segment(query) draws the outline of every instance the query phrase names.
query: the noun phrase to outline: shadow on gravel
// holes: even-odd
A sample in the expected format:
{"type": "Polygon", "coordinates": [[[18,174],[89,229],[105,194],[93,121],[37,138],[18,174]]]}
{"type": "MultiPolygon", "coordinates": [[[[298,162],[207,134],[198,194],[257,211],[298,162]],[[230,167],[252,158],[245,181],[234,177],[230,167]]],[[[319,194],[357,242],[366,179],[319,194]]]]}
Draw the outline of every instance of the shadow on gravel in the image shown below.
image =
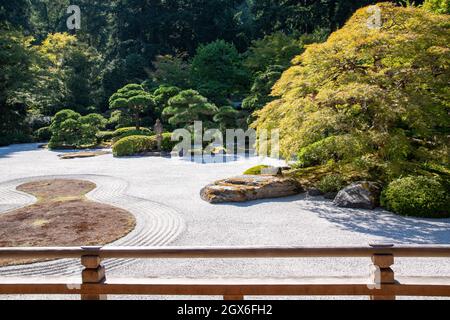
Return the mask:
{"type": "Polygon", "coordinates": [[[331,201],[319,200],[314,200],[299,201],[299,205],[303,209],[316,213],[320,217],[346,230],[392,239],[392,242],[416,244],[450,244],[450,219],[426,219],[398,216],[382,209],[370,210],[340,208],[333,205],[331,201]]]}
{"type": "Polygon", "coordinates": [[[450,219],[425,219],[399,216],[382,209],[371,210],[340,208],[333,205],[332,201],[321,198],[308,198],[305,193],[298,195],[284,198],[266,199],[242,203],[234,203],[216,204],[221,205],[240,207],[250,207],[267,203],[294,203],[298,205],[299,209],[308,211],[336,225],[344,230],[382,237],[389,239],[394,243],[413,244],[450,244],[450,219]]]}
{"type": "Polygon", "coordinates": [[[39,150],[38,148],[41,143],[30,143],[28,144],[19,144],[11,145],[3,147],[0,147],[0,158],[5,158],[11,156],[12,154],[22,152],[39,150]]]}

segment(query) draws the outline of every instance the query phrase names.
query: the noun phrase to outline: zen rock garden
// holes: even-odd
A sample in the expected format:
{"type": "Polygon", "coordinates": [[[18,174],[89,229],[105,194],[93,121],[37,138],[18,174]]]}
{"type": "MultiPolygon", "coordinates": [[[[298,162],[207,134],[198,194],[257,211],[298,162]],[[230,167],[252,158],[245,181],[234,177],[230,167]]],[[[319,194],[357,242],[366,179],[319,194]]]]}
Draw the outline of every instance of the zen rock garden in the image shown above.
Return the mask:
{"type": "Polygon", "coordinates": [[[325,194],[316,188],[306,190],[296,179],[283,176],[282,167],[268,167],[261,170],[262,175],[244,175],[217,181],[205,187],[200,191],[200,195],[203,200],[214,204],[232,202],[244,202],[256,200],[286,197],[296,195],[305,192],[311,197],[316,197],[323,196],[327,198],[334,195],[332,199],[335,206],[346,208],[375,209],[380,203],[381,186],[377,183],[368,181],[355,182],[336,193],[331,193],[325,194]]]}

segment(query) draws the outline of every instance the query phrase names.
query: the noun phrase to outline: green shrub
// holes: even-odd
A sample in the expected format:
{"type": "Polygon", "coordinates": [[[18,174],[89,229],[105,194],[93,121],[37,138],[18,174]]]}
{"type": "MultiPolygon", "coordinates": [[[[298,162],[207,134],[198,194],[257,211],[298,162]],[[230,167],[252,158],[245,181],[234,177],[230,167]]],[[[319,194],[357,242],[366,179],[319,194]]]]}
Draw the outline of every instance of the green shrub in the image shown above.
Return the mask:
{"type": "Polygon", "coordinates": [[[34,135],[37,141],[48,141],[51,139],[52,135],[52,133],[49,126],[45,127],[43,127],[35,131],[34,135]]]}
{"type": "Polygon", "coordinates": [[[11,144],[29,143],[32,142],[32,138],[28,135],[22,132],[12,132],[14,133],[9,133],[5,135],[1,135],[0,138],[0,146],[7,146],[11,144]]]}
{"type": "Polygon", "coordinates": [[[341,190],[345,185],[345,181],[341,175],[334,174],[336,175],[329,175],[325,176],[318,182],[316,187],[322,192],[325,193],[337,192],[341,190]]]}
{"type": "Polygon", "coordinates": [[[244,175],[260,175],[263,168],[264,169],[270,167],[266,165],[259,165],[254,167],[253,167],[249,169],[244,172],[244,175]]]}
{"type": "Polygon", "coordinates": [[[107,142],[112,140],[114,136],[114,131],[99,131],[96,135],[98,141],[103,142],[107,142]]]}
{"type": "Polygon", "coordinates": [[[139,136],[137,135],[146,136],[150,136],[152,135],[152,131],[150,129],[142,127],[138,130],[134,127],[127,127],[125,128],[121,128],[114,131],[112,141],[116,142],[126,137],[131,136],[139,136]]]}
{"type": "Polygon", "coordinates": [[[137,136],[130,136],[123,138],[115,143],[113,146],[113,155],[117,157],[126,156],[130,156],[137,155],[154,150],[157,146],[156,139],[153,137],[139,135],[137,136]]]}
{"type": "Polygon", "coordinates": [[[52,134],[52,136],[48,145],[50,149],[59,148],[79,148],[87,146],[92,146],[97,144],[97,134],[101,128],[105,126],[106,121],[100,114],[91,114],[84,116],[82,116],[78,113],[68,109],[58,112],[53,118],[50,127],[52,134]]]}
{"type": "Polygon", "coordinates": [[[422,176],[409,176],[411,177],[401,178],[391,182],[387,188],[382,192],[381,202],[382,206],[391,211],[401,215],[409,216],[442,218],[450,216],[450,197],[447,189],[438,179],[422,176]]]}
{"type": "MultiPolygon", "coordinates": [[[[162,151],[168,152],[172,152],[174,148],[179,142],[177,141],[171,141],[172,133],[163,133],[163,137],[162,141],[161,146],[162,151]]],[[[152,136],[155,137],[156,140],[156,136],[152,136]]]]}

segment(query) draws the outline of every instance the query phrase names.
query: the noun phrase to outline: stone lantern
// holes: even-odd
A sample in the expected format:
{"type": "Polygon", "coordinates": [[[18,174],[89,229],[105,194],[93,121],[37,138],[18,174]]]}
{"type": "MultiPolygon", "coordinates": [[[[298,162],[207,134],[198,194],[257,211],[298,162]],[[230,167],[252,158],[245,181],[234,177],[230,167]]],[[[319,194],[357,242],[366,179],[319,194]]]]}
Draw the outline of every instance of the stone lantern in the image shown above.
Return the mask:
{"type": "Polygon", "coordinates": [[[162,139],[163,127],[161,123],[160,119],[157,119],[155,124],[154,127],[154,131],[157,137],[157,147],[159,152],[161,152],[162,139]]]}

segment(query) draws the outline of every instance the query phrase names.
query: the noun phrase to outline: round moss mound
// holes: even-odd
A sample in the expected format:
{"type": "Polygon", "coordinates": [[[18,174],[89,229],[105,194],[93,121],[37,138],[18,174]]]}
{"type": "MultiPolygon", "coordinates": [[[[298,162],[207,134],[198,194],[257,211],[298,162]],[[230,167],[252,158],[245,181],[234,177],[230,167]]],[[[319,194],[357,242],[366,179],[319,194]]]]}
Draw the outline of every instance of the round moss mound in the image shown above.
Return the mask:
{"type": "Polygon", "coordinates": [[[260,175],[263,169],[270,167],[266,165],[259,165],[254,167],[253,167],[249,169],[244,172],[244,175],[260,175]]]}
{"type": "Polygon", "coordinates": [[[391,211],[401,215],[418,217],[435,218],[443,218],[450,217],[450,197],[447,188],[441,182],[436,179],[423,176],[409,176],[411,177],[401,178],[394,181],[383,191],[381,199],[382,206],[391,211]]]}

